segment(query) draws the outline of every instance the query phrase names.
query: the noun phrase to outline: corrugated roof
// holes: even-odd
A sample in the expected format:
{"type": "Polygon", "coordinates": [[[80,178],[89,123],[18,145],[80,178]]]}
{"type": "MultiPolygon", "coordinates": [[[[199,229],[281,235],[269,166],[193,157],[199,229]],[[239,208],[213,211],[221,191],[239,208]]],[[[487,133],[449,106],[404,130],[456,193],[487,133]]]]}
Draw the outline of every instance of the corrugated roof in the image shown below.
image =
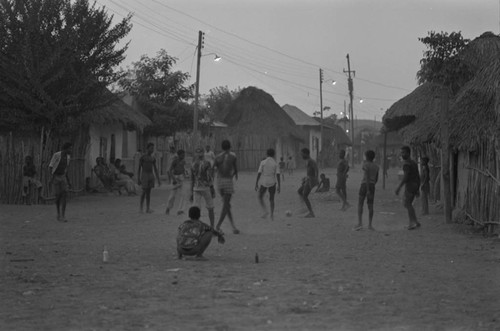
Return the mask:
{"type": "Polygon", "coordinates": [[[295,106],[286,104],[282,107],[283,109],[287,114],[293,120],[296,125],[318,126],[320,126],[320,123],[311,117],[295,106]]]}

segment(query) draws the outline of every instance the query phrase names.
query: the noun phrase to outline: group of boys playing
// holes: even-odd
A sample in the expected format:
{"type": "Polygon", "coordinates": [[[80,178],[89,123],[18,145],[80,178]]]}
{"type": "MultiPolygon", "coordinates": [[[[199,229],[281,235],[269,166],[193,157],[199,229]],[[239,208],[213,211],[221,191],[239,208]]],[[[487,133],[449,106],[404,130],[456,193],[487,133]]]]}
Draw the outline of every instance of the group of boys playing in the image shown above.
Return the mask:
{"type": "MultiPolygon", "coordinates": [[[[193,204],[189,211],[189,220],[179,225],[177,240],[178,257],[181,258],[185,255],[192,255],[203,259],[203,253],[210,243],[212,236],[217,236],[220,243],[224,243],[224,235],[220,228],[227,215],[235,235],[240,233],[234,224],[230,201],[234,190],[233,178],[238,179],[236,155],[230,151],[231,146],[229,141],[225,139],[222,143],[223,152],[213,159],[213,164],[206,157],[202,148],[196,149],[196,157],[191,170],[191,200],[193,204]],[[221,214],[218,223],[214,228],[215,220],[213,199],[215,195],[213,184],[215,170],[217,173],[217,184],[223,203],[221,214]],[[200,221],[200,205],[203,198],[209,214],[210,226],[200,221]]],[[[395,192],[398,196],[403,186],[405,186],[403,204],[408,211],[409,223],[408,230],[413,230],[420,227],[413,204],[414,199],[418,196],[421,189],[426,200],[429,192],[429,181],[428,158],[424,157],[422,164],[423,184],[420,188],[420,176],[417,163],[411,159],[410,148],[404,145],[401,149],[404,175],[395,192]]],[[[258,199],[265,212],[264,218],[268,215],[263,198],[266,192],[269,192],[270,202],[270,217],[274,220],[274,197],[276,192],[280,192],[281,186],[280,165],[274,160],[275,150],[270,148],[267,152],[267,158],[261,161],[256,180],[255,189],[258,193],[258,199]]],[[[358,211],[358,223],[353,229],[357,231],[362,229],[362,217],[365,198],[368,206],[368,229],[373,230],[372,222],[374,213],[373,207],[375,192],[375,186],[378,180],[379,168],[374,162],[375,152],[369,149],[365,154],[365,160],[362,167],[363,177],[359,190],[358,211]]],[[[51,182],[55,189],[58,220],[65,222],[66,192],[69,185],[67,173],[72,144],[66,143],[61,151],[54,154],[49,165],[52,176],[51,182]]],[[[150,203],[150,195],[156,178],[161,186],[160,179],[153,154],[154,146],[151,142],[147,147],[147,153],[142,156],[139,163],[138,184],[142,185],[143,191],[140,200],[140,210],[143,211],[143,205],[146,200],[147,212],[151,214],[150,203]]],[[[306,164],[306,174],[297,192],[309,211],[304,217],[309,218],[316,217],[308,197],[314,187],[319,184],[318,177],[318,167],[315,161],[311,159],[309,149],[305,148],[300,151],[306,164]]],[[[346,211],[350,206],[346,198],[346,181],[348,176],[349,166],[345,158],[345,151],[341,150],[339,154],[340,161],[337,167],[337,176],[336,191],[342,201],[341,210],[346,211]]],[[[428,207],[424,200],[424,214],[428,213],[428,207]]],[[[183,179],[174,176],[174,181],[183,179]]],[[[165,212],[169,212],[170,202],[165,212]]]]}

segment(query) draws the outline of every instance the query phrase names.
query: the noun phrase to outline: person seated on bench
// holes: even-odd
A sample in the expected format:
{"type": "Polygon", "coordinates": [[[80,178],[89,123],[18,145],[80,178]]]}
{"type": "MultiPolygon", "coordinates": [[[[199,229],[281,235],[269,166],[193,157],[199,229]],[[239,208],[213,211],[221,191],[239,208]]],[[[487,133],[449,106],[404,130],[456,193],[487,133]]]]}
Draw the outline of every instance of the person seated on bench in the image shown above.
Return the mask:
{"type": "Polygon", "coordinates": [[[127,171],[125,165],[121,165],[121,159],[115,159],[114,166],[116,170],[115,174],[116,178],[115,184],[119,187],[125,187],[126,190],[129,195],[133,195],[137,194],[136,189],[136,185],[133,179],[132,180],[133,174],[133,173],[127,171]]]}
{"type": "Polygon", "coordinates": [[[328,192],[330,189],[330,179],[325,176],[326,175],[322,173],[320,176],[320,182],[315,192],[328,192]]]}
{"type": "Polygon", "coordinates": [[[96,165],[93,169],[93,170],[97,176],[99,178],[106,189],[111,190],[115,180],[114,181],[114,176],[107,165],[106,164],[103,157],[97,157],[96,160],[96,165]]]}
{"type": "Polygon", "coordinates": [[[23,202],[29,205],[31,204],[30,198],[29,193],[30,195],[30,186],[32,185],[36,187],[38,191],[38,199],[40,199],[41,195],[42,183],[35,178],[36,173],[36,169],[33,160],[32,156],[25,156],[25,162],[23,166],[23,182],[22,180],[23,187],[22,194],[23,202]]]}

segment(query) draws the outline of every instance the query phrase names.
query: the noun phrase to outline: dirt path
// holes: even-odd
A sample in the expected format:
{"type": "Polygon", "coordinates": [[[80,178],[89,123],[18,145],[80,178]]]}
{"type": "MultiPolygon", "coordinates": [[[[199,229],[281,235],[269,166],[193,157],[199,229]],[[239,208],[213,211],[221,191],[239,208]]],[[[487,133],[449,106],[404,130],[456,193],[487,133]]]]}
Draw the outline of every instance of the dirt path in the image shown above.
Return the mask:
{"type": "MultiPolygon", "coordinates": [[[[285,210],[298,210],[298,200],[295,191],[303,171],[286,178],[281,193],[277,198],[277,216],[275,221],[261,219],[254,186],[255,173],[242,173],[237,184],[233,207],[240,235],[231,235],[229,225],[225,223],[226,245],[219,245],[215,240],[206,252],[207,262],[177,261],[175,253],[175,230],[184,217],[166,217],[163,213],[168,192],[166,185],[153,191],[154,214],[138,214],[138,197],[95,195],[72,199],[68,208],[68,223],[55,222],[54,205],[24,206],[0,205],[1,258],[0,330],[361,330],[500,330],[500,259],[498,238],[486,238],[469,232],[466,226],[444,224],[442,215],[436,211],[421,220],[423,227],[415,231],[404,230],[408,218],[399,200],[393,192],[397,182],[396,171],[391,171],[385,192],[380,182],[377,186],[374,224],[377,231],[352,231],[356,218],[356,201],[360,178],[359,169],[354,169],[348,182],[348,194],[353,207],[346,212],[339,212],[339,203],[333,194],[312,197],[317,219],[286,217],[285,210]],[[105,244],[109,249],[110,263],[102,263],[102,249],[105,244]],[[260,263],[255,263],[256,252],[260,263]]],[[[335,183],[334,168],[325,172],[335,183]]],[[[216,216],[220,210],[220,200],[216,201],[216,216]]],[[[206,221],[206,210],[201,215],[206,221]]]]}

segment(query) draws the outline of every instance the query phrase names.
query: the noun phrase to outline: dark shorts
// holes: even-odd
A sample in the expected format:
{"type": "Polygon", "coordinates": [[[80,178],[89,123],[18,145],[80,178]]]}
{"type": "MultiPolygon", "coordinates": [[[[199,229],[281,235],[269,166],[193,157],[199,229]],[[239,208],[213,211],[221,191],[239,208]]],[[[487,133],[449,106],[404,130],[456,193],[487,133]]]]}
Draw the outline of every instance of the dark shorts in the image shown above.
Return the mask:
{"type": "Polygon", "coordinates": [[[65,175],[55,175],[52,182],[53,183],[54,191],[56,196],[62,194],[62,193],[66,193],[68,188],[68,184],[67,179],[65,175]]]}
{"type": "Polygon", "coordinates": [[[155,175],[152,173],[142,173],[141,178],[141,185],[143,189],[147,189],[152,188],[155,186],[155,175]]]}
{"type": "Polygon", "coordinates": [[[361,205],[364,203],[365,197],[367,201],[367,204],[373,205],[374,201],[375,191],[375,184],[372,184],[362,183],[360,187],[359,194],[359,202],[361,205]]]}
{"type": "Polygon", "coordinates": [[[270,187],[266,187],[261,185],[259,189],[259,196],[263,197],[262,196],[267,192],[265,191],[269,191],[270,199],[274,199],[273,198],[275,195],[277,185],[276,184],[270,187]]]}
{"type": "Polygon", "coordinates": [[[317,186],[308,178],[304,178],[306,179],[303,179],[301,187],[298,190],[299,195],[300,195],[304,197],[308,197],[314,186],[317,186]]]}
{"type": "Polygon", "coordinates": [[[345,191],[346,189],[346,182],[347,178],[341,177],[337,177],[337,180],[335,188],[338,190],[341,189],[345,191]]]}
{"type": "Polygon", "coordinates": [[[417,192],[406,190],[405,190],[403,198],[403,205],[404,207],[408,207],[412,205],[413,202],[417,195],[417,192]]]}

